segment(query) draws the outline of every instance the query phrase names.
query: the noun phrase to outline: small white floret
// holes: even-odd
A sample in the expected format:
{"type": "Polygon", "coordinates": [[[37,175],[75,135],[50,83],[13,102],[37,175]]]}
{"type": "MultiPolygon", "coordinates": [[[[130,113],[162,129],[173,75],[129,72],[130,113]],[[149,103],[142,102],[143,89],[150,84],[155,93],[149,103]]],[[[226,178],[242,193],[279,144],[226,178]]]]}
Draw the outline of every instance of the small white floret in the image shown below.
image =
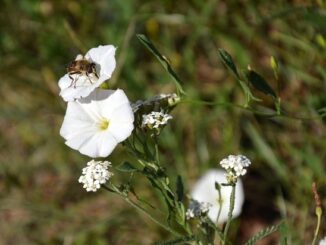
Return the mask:
{"type": "Polygon", "coordinates": [[[226,158],[225,158],[222,160],[220,162],[221,167],[225,169],[227,172],[227,178],[229,183],[231,183],[235,182],[237,178],[246,174],[247,172],[246,168],[251,164],[250,160],[245,156],[241,155],[230,155],[226,158]]]}
{"type": "Polygon", "coordinates": [[[152,129],[157,129],[162,127],[166,125],[169,120],[172,119],[172,116],[168,114],[166,114],[162,112],[156,112],[154,111],[150,113],[142,116],[142,127],[146,127],[152,129]]]}

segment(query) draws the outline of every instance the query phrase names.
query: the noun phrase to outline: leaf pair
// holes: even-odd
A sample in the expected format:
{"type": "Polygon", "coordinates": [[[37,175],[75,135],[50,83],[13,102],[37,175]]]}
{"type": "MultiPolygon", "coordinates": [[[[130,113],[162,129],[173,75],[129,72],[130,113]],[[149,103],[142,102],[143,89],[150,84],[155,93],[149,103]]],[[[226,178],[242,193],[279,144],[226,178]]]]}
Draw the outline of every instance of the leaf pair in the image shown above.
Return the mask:
{"type": "MultiPolygon", "coordinates": [[[[263,94],[271,95],[276,100],[277,96],[275,92],[272,88],[263,77],[256,72],[250,69],[245,73],[245,75],[247,80],[253,87],[259,91],[265,93],[263,94]]],[[[241,81],[241,77],[240,76],[237,68],[231,56],[228,52],[223,49],[219,49],[218,51],[221,59],[225,66],[229,68],[237,79],[237,80],[241,81]]]]}

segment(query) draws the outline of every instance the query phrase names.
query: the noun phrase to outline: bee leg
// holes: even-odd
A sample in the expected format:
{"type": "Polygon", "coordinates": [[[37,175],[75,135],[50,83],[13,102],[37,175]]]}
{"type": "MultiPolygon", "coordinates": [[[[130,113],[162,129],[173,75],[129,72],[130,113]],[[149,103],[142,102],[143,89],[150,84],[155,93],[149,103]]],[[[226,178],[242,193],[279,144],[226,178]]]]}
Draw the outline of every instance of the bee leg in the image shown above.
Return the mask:
{"type": "Polygon", "coordinates": [[[75,78],[74,83],[74,88],[76,88],[76,86],[77,82],[81,75],[80,73],[78,76],[78,77],[75,78]]]}
{"type": "Polygon", "coordinates": [[[70,80],[71,78],[71,82],[69,86],[70,88],[74,83],[74,79],[71,75],[70,73],[69,75],[70,80]]]}
{"type": "Polygon", "coordinates": [[[86,75],[90,83],[93,84],[93,83],[89,76],[91,74],[87,72],[86,71],[86,75]]]}
{"type": "Polygon", "coordinates": [[[80,76],[80,74],[76,72],[71,73],[69,75],[70,80],[71,78],[71,85],[70,83],[69,87],[75,86],[73,87],[76,88],[76,84],[80,76]],[[79,76],[75,78],[74,78],[71,76],[76,74],[79,74],[79,76]]]}

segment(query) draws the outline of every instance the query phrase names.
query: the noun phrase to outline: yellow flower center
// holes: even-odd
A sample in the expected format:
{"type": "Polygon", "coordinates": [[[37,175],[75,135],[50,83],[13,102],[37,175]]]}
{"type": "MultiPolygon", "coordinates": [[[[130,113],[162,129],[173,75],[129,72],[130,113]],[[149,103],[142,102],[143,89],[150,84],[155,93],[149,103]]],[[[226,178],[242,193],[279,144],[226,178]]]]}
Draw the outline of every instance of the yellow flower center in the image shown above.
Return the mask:
{"type": "Polygon", "coordinates": [[[98,123],[98,126],[99,130],[103,131],[107,129],[108,128],[110,123],[108,119],[104,118],[98,123]]]}

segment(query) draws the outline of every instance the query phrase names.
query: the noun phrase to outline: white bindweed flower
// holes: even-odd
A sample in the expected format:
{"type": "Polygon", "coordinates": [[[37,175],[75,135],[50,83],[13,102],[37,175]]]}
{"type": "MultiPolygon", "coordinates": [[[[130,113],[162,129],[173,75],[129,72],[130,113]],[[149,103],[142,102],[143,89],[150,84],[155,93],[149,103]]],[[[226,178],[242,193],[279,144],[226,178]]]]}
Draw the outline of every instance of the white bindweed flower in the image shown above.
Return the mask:
{"type": "MultiPolygon", "coordinates": [[[[212,206],[209,207],[208,216],[214,223],[224,223],[228,218],[228,214],[230,203],[230,198],[232,187],[230,186],[224,186],[220,185],[220,190],[221,196],[219,196],[219,192],[215,188],[215,182],[220,184],[225,182],[225,172],[220,170],[212,169],[203,175],[193,187],[191,193],[192,199],[200,203],[208,203],[212,206]],[[219,219],[218,217],[219,209],[221,208],[219,219]]],[[[235,192],[235,203],[232,217],[234,218],[240,215],[242,208],[244,200],[244,193],[242,183],[240,179],[237,182],[235,192]]]]}
{"type": "Polygon", "coordinates": [[[115,90],[105,90],[97,89],[86,98],[76,101],[68,102],[66,114],[59,134],[66,140],[65,144],[83,154],[94,158],[99,157],[107,157],[113,150],[117,144],[129,137],[134,127],[133,125],[134,115],[127,97],[121,89],[115,90]]]}
{"type": "Polygon", "coordinates": [[[220,165],[227,171],[226,178],[227,176],[228,183],[234,183],[239,177],[244,175],[247,173],[247,169],[246,169],[251,163],[249,159],[245,156],[241,155],[230,155],[227,157],[220,161],[220,165]]]}
{"type": "Polygon", "coordinates": [[[82,55],[78,55],[74,61],[70,65],[73,69],[65,75],[59,80],[59,86],[61,90],[60,95],[66,101],[74,101],[74,100],[86,97],[104,82],[110,78],[116,66],[115,53],[116,48],[111,45],[100,46],[93,48],[88,51],[84,57],[82,55]],[[77,63],[81,61],[84,63],[77,63]]]}
{"type": "Polygon", "coordinates": [[[172,119],[172,116],[168,114],[164,114],[163,112],[156,112],[154,111],[150,113],[142,116],[142,127],[147,127],[151,129],[157,129],[167,124],[168,120],[172,119]]]}
{"type": "Polygon", "coordinates": [[[95,192],[96,191],[101,187],[101,184],[105,184],[108,179],[113,176],[113,173],[108,170],[108,167],[112,166],[111,165],[111,163],[107,161],[97,161],[93,160],[87,163],[87,167],[83,168],[82,173],[78,181],[83,184],[83,188],[85,188],[87,192],[91,191],[95,192]]]}
{"type": "Polygon", "coordinates": [[[323,238],[323,239],[319,241],[319,245],[326,245],[326,237],[323,238]]]}

